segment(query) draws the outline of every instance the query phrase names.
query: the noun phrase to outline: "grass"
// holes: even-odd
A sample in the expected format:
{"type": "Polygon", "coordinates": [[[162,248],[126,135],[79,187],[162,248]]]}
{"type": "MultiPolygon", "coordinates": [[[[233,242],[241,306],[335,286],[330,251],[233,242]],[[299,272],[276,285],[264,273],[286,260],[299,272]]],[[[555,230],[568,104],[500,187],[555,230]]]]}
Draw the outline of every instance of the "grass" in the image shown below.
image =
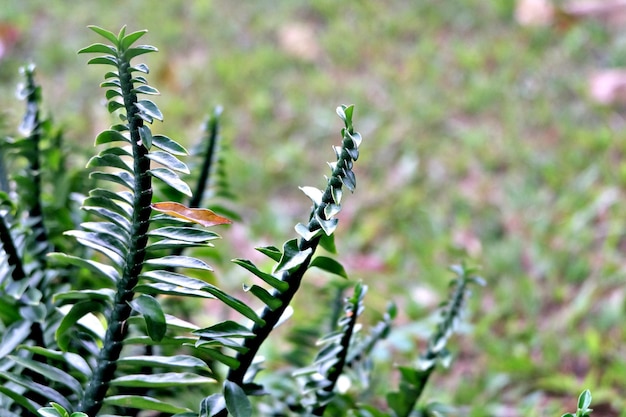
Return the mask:
{"type": "MultiPolygon", "coordinates": [[[[309,205],[296,186],[322,184],[318,161],[329,158],[337,127],[333,109],[340,103],[355,103],[357,123],[364,139],[357,171],[359,191],[341,216],[337,242],[351,276],[370,285],[367,304],[382,310],[388,297],[398,299],[403,316],[387,347],[401,358],[407,342],[422,343],[424,326],[402,326],[410,320],[425,318],[443,296],[449,277],[446,266],[467,256],[482,266],[488,284],[474,299],[471,331],[458,342],[459,359],[450,372],[437,375],[429,393],[430,399],[459,405],[465,416],[559,415],[585,387],[592,390],[595,409],[607,416],[618,416],[626,407],[621,395],[626,389],[624,343],[624,187],[626,180],[620,109],[597,107],[586,98],[586,79],[592,69],[623,64],[624,43],[619,35],[595,22],[583,21],[566,30],[520,28],[512,19],[513,2],[364,1],[338,3],[330,0],[233,3],[225,0],[160,3],[157,8],[145,1],[118,2],[116,6],[8,1],[0,18],[20,29],[20,41],[0,66],[0,106],[6,126],[17,126],[21,111],[12,95],[19,66],[30,59],[37,64],[45,102],[72,142],[89,148],[96,133],[109,125],[108,115],[95,99],[101,72],[88,67],[76,51],[90,41],[87,23],[109,28],[149,29],[148,42],[157,45],[162,53],[148,58],[151,81],[163,94],[156,100],[168,120],[163,132],[190,145],[200,134],[199,125],[216,103],[225,106],[223,135],[230,144],[228,162],[242,223],[224,234],[225,259],[251,256],[240,248],[283,241],[309,205]],[[299,42],[319,52],[310,58],[289,50],[288,31],[313,35],[299,42]],[[295,159],[302,168],[295,176],[284,176],[284,167],[295,159]]],[[[224,263],[217,278],[238,285],[247,276],[224,263]]],[[[329,278],[311,275],[308,280],[311,292],[320,293],[318,282],[329,278]]]]}

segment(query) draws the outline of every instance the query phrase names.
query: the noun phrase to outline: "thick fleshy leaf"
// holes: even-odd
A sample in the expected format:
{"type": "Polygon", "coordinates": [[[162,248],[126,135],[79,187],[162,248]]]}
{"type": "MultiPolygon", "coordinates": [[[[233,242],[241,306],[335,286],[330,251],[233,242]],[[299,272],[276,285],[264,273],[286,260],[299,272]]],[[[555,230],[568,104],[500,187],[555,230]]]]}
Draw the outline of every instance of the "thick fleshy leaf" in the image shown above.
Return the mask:
{"type": "Polygon", "coordinates": [[[96,33],[105,38],[111,42],[116,45],[118,44],[118,40],[116,35],[113,33],[100,27],[93,25],[86,26],[96,33]]]}
{"type": "Polygon", "coordinates": [[[317,212],[316,211],[315,216],[315,217],[318,222],[326,235],[330,235],[334,233],[338,224],[338,219],[336,218],[327,219],[323,219],[319,216],[317,212]]]}
{"type": "Polygon", "coordinates": [[[35,354],[55,361],[64,362],[72,368],[79,372],[81,376],[88,377],[92,376],[92,371],[90,367],[83,357],[77,354],[69,352],[63,352],[45,348],[38,346],[22,346],[21,349],[29,351],[35,354]]]}
{"type": "Polygon", "coordinates": [[[173,170],[186,174],[190,173],[189,169],[186,164],[185,164],[179,160],[174,156],[166,152],[162,151],[154,151],[147,155],[148,158],[173,170]]]}
{"type": "Polygon", "coordinates": [[[149,73],[149,69],[146,64],[142,63],[141,63],[131,67],[131,71],[136,71],[141,72],[147,74],[149,73]]]}
{"type": "Polygon", "coordinates": [[[57,382],[67,387],[75,394],[79,396],[82,395],[83,390],[80,382],[70,375],[63,371],[53,366],[30,359],[17,356],[9,356],[12,361],[36,373],[45,377],[50,380],[57,382]]]}
{"type": "Polygon", "coordinates": [[[82,301],[75,304],[64,317],[56,329],[55,338],[60,349],[65,352],[67,351],[70,343],[75,337],[75,331],[74,327],[79,320],[89,313],[102,312],[104,305],[100,302],[93,301],[82,301]]]}
{"type": "Polygon", "coordinates": [[[163,367],[170,368],[190,368],[207,371],[210,370],[206,363],[202,359],[187,355],[162,356],[152,355],[145,356],[131,356],[122,358],[117,361],[120,366],[128,365],[135,366],[157,368],[163,367]]]}
{"type": "Polygon", "coordinates": [[[89,213],[94,214],[98,216],[111,221],[124,229],[128,232],[130,231],[130,221],[126,218],[110,210],[101,207],[83,206],[83,210],[89,213]]]}
{"type": "Polygon", "coordinates": [[[334,236],[334,234],[330,235],[322,234],[322,235],[319,241],[319,244],[322,248],[331,253],[337,253],[334,236]]]}
{"type": "Polygon", "coordinates": [[[195,386],[216,383],[214,379],[202,376],[192,373],[180,373],[174,372],[172,373],[148,374],[149,375],[138,374],[122,376],[112,380],[111,385],[123,387],[152,388],[169,388],[179,386],[195,386]]]}
{"type": "Polygon", "coordinates": [[[147,283],[135,286],[134,290],[139,293],[150,295],[164,295],[184,297],[214,298],[213,296],[205,291],[189,289],[184,287],[171,284],[161,283],[147,283]]]}
{"type": "Polygon", "coordinates": [[[95,145],[104,144],[114,142],[123,142],[130,143],[130,139],[126,138],[123,134],[115,130],[106,130],[97,135],[95,141],[95,145]]]}
{"type": "Polygon", "coordinates": [[[110,173],[96,171],[90,173],[89,177],[98,180],[103,180],[113,182],[124,186],[132,190],[134,189],[134,179],[129,173],[125,171],[110,173]]]}
{"type": "Polygon", "coordinates": [[[323,191],[317,188],[308,186],[302,186],[304,187],[299,187],[313,202],[316,206],[321,204],[322,203],[323,191]]]}
{"type": "Polygon", "coordinates": [[[153,52],[157,52],[159,50],[155,47],[150,45],[139,45],[139,46],[127,49],[124,53],[124,58],[128,60],[132,59],[134,57],[144,54],[153,52]]]}
{"type": "Polygon", "coordinates": [[[260,247],[254,248],[258,251],[263,254],[267,256],[276,262],[277,262],[281,259],[282,255],[282,254],[281,250],[274,246],[267,246],[265,247],[260,247]]]}
{"type": "Polygon", "coordinates": [[[152,143],[152,133],[150,129],[147,125],[145,125],[138,128],[139,133],[140,137],[142,143],[148,150],[151,149],[152,143]]]}
{"type": "Polygon", "coordinates": [[[202,243],[219,238],[220,236],[214,232],[193,227],[184,227],[168,226],[153,230],[148,233],[151,236],[157,236],[171,239],[202,243]]]}
{"type": "Polygon", "coordinates": [[[119,272],[114,268],[108,265],[100,263],[96,261],[88,260],[73,256],[60,253],[49,253],[47,258],[58,264],[68,265],[72,265],[88,269],[92,273],[98,276],[109,280],[114,283],[118,282],[120,278],[119,272]]]}
{"type": "Polygon", "coordinates": [[[175,202],[163,202],[161,203],[156,203],[152,204],[153,210],[170,215],[171,216],[178,217],[201,225],[207,227],[224,224],[229,224],[233,222],[219,215],[208,209],[196,208],[190,208],[175,202]]]}
{"type": "Polygon", "coordinates": [[[9,354],[29,336],[30,330],[32,324],[27,321],[20,321],[12,324],[11,326],[4,330],[0,342],[0,360],[9,354]]]}
{"type": "Polygon", "coordinates": [[[246,269],[261,279],[274,288],[281,292],[286,291],[289,287],[288,283],[277,278],[270,274],[264,272],[259,269],[251,261],[243,259],[233,259],[232,262],[246,269]]]}
{"type": "Polygon", "coordinates": [[[295,226],[295,230],[304,240],[309,241],[318,236],[322,233],[322,229],[317,229],[313,231],[310,231],[307,225],[301,224],[303,223],[299,223],[295,226]]]}
{"type": "Polygon", "coordinates": [[[83,206],[96,207],[101,207],[107,209],[120,215],[128,218],[132,218],[132,209],[128,204],[119,202],[119,200],[114,200],[109,198],[97,196],[91,196],[83,201],[83,206]]]}
{"type": "Polygon", "coordinates": [[[174,155],[188,155],[188,151],[182,146],[175,141],[170,138],[166,136],[160,135],[153,135],[153,144],[157,147],[161,149],[174,155]]]}
{"type": "Polygon", "coordinates": [[[192,278],[181,274],[165,270],[156,270],[154,271],[148,271],[141,274],[140,277],[152,280],[153,281],[162,282],[196,290],[202,290],[207,284],[206,282],[196,278],[192,278]]]}
{"type": "Polygon", "coordinates": [[[153,168],[148,172],[154,177],[159,179],[171,187],[180,192],[190,197],[192,196],[191,190],[187,184],[173,171],[167,168],[153,168]]]}
{"type": "Polygon", "coordinates": [[[83,229],[95,232],[101,233],[108,234],[121,240],[130,240],[130,234],[124,229],[118,225],[110,222],[85,222],[80,225],[83,229]]]}
{"type": "Polygon", "coordinates": [[[312,260],[310,266],[319,268],[325,271],[342,277],[348,279],[348,275],[344,268],[340,263],[333,259],[328,257],[322,256],[318,256],[312,260]]]}
{"type": "Polygon", "coordinates": [[[298,267],[304,263],[306,259],[310,256],[312,252],[311,247],[304,251],[300,251],[298,247],[298,243],[296,239],[293,239],[284,243],[283,249],[283,253],[281,259],[275,267],[275,272],[283,271],[288,271],[298,267]]]}
{"type": "Polygon", "coordinates": [[[155,103],[150,100],[138,100],[135,104],[139,111],[147,115],[152,118],[162,121],[163,120],[163,116],[160,110],[155,103]]]}
{"type": "Polygon", "coordinates": [[[185,256],[175,256],[167,256],[146,261],[146,263],[150,265],[154,265],[162,267],[177,268],[184,268],[197,269],[210,271],[214,270],[210,266],[203,261],[199,259],[193,257],[185,256]]]}
{"type": "Polygon", "coordinates": [[[104,401],[105,405],[144,410],[148,410],[170,414],[184,413],[193,411],[187,408],[176,406],[169,401],[165,402],[148,396],[121,395],[105,397],[104,401]]]}
{"type": "Polygon", "coordinates": [[[154,95],[158,95],[160,94],[158,90],[157,89],[147,85],[142,85],[132,90],[136,93],[139,94],[154,95]]]}
{"type": "Polygon", "coordinates": [[[210,327],[194,331],[193,333],[200,337],[204,337],[210,339],[222,337],[227,338],[250,338],[256,335],[246,327],[233,321],[224,321],[210,327]]]}
{"type": "Polygon", "coordinates": [[[66,302],[60,304],[66,304],[68,301],[75,302],[86,300],[96,301],[101,302],[112,302],[115,295],[115,291],[111,289],[107,288],[102,288],[95,290],[76,290],[58,293],[53,296],[53,299],[55,302],[62,301],[66,302]]]}
{"type": "Polygon", "coordinates": [[[162,340],[167,330],[167,326],[164,314],[159,302],[150,296],[142,294],[137,297],[129,303],[133,309],[143,315],[145,321],[148,334],[153,340],[158,341],[162,340]]]}
{"type": "Polygon", "coordinates": [[[167,239],[162,239],[150,244],[145,249],[150,252],[155,252],[160,251],[166,249],[177,249],[188,248],[211,247],[215,246],[211,243],[198,243],[179,240],[167,239]]]}
{"type": "Polygon", "coordinates": [[[86,246],[98,251],[106,256],[117,264],[121,264],[127,251],[124,245],[115,238],[109,235],[98,233],[87,232],[79,230],[72,230],[64,232],[64,235],[74,237],[81,243],[86,246]]]}
{"type": "Polygon", "coordinates": [[[146,34],[148,30],[142,30],[134,32],[133,32],[122,37],[120,44],[122,50],[126,50],[128,48],[140,38],[146,34]]]}
{"type": "Polygon", "coordinates": [[[111,55],[105,55],[107,56],[102,56],[93,58],[88,61],[88,65],[111,65],[115,67],[118,67],[118,59],[111,55]]]}
{"type": "Polygon", "coordinates": [[[95,43],[87,47],[81,49],[77,52],[78,54],[87,53],[102,53],[116,55],[118,50],[114,47],[100,43],[95,43]]]}
{"type": "Polygon", "coordinates": [[[251,287],[245,288],[248,291],[253,294],[258,298],[265,304],[267,305],[270,310],[274,311],[282,305],[282,301],[278,298],[269,293],[268,291],[263,288],[256,285],[252,285],[251,287]]]}
{"type": "Polygon", "coordinates": [[[226,403],[226,407],[229,413],[233,415],[233,417],[252,417],[252,406],[247,396],[242,388],[234,382],[225,379],[224,384],[224,398],[226,403]]]}
{"type": "Polygon", "coordinates": [[[203,399],[200,404],[200,408],[199,417],[212,417],[219,414],[221,412],[226,408],[225,402],[223,394],[213,394],[203,399]]]}
{"type": "Polygon", "coordinates": [[[208,284],[204,289],[229,306],[247,318],[251,320],[257,324],[262,326],[265,325],[265,320],[258,316],[256,312],[245,303],[233,297],[227,293],[214,286],[208,284]]]}

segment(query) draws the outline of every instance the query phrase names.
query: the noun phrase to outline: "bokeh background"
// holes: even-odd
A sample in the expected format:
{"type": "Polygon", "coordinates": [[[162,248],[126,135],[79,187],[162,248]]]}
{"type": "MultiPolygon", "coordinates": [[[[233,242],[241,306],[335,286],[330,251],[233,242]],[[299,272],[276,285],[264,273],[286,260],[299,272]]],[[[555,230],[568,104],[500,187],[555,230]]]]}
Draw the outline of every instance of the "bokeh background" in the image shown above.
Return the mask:
{"type": "MultiPolygon", "coordinates": [[[[488,286],[474,291],[465,332],[451,344],[457,356],[451,369],[437,373],[425,397],[459,407],[458,415],[510,417],[532,415],[557,415],[575,408],[575,397],[585,388],[591,389],[598,416],[625,416],[626,366],[624,319],[626,227],[624,114],[626,49],[624,2],[609,0],[574,2],[539,0],[458,1],[410,0],[152,1],[87,1],[81,2],[4,0],[0,9],[0,108],[3,134],[15,132],[24,106],[15,97],[19,65],[36,63],[47,113],[64,129],[66,140],[78,149],[70,162],[82,169],[97,133],[112,124],[99,86],[104,70],[86,65],[87,58],[75,51],[101,39],[85,27],[91,23],[116,32],[124,24],[130,30],[149,29],[144,42],[159,47],[160,53],[142,56],[151,69],[148,81],[162,92],[155,100],[166,118],[152,129],[191,146],[201,135],[201,125],[215,105],[222,105],[225,170],[237,201],[229,202],[241,218],[222,233],[215,281],[235,289],[251,278],[226,261],[237,256],[257,259],[253,246],[278,245],[294,236],[293,224],[306,220],[310,202],[296,187],[306,185],[322,187],[341,126],[334,109],[341,104],[356,104],[355,125],[364,138],[360,159],[355,165],[357,192],[346,197],[336,238],[340,258],[352,278],[370,285],[365,322],[376,320],[390,298],[399,305],[400,315],[395,329],[380,350],[377,383],[382,389],[394,378],[392,364],[413,360],[432,327],[432,313],[447,294],[448,265],[464,261],[479,266],[488,286]]],[[[320,313],[329,301],[327,283],[336,279],[321,272],[309,275],[296,305],[295,322],[320,313]]],[[[281,339],[269,343],[264,352],[274,363],[281,361],[281,339]]],[[[209,306],[198,310],[207,317],[217,313],[209,306]]]]}

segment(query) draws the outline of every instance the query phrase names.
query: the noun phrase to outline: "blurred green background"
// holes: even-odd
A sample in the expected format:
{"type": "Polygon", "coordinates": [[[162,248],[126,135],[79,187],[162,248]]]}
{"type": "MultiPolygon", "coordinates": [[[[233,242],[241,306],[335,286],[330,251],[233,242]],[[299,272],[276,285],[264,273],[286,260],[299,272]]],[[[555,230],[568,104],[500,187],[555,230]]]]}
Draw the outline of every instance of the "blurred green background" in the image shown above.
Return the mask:
{"type": "MultiPolygon", "coordinates": [[[[191,146],[201,135],[201,124],[215,105],[223,105],[223,138],[228,147],[226,165],[241,220],[226,231],[216,250],[225,260],[236,257],[256,258],[253,246],[281,243],[294,236],[293,224],[306,220],[309,203],[297,186],[324,186],[325,162],[334,158],[331,146],[339,143],[341,124],[333,109],[340,104],[356,104],[355,125],[364,137],[360,160],[355,164],[358,184],[355,194],[346,197],[336,238],[340,258],[353,280],[361,279],[370,287],[365,320],[374,320],[391,297],[400,305],[399,323],[379,356],[401,363],[414,357],[432,323],[426,319],[447,294],[448,265],[465,259],[480,266],[488,287],[475,290],[466,334],[452,342],[457,358],[451,370],[436,374],[426,398],[459,406],[459,415],[508,417],[532,415],[556,415],[574,408],[577,393],[588,387],[594,395],[594,407],[601,416],[626,415],[626,356],[624,348],[625,231],[624,192],[626,177],[623,105],[595,105],[588,92],[589,78],[594,71],[626,64],[626,38],[622,30],[597,19],[556,19],[546,26],[524,27],[515,20],[515,0],[413,1],[400,0],[164,1],[76,2],[5,0],[0,10],[0,38],[6,46],[0,60],[0,106],[5,132],[15,131],[24,105],[14,97],[19,65],[36,62],[46,110],[64,128],[67,140],[86,150],[73,160],[81,168],[98,132],[112,124],[99,88],[104,69],[85,65],[88,58],[75,54],[78,49],[101,40],[85,27],[91,23],[116,32],[124,24],[130,30],[149,29],[143,41],[158,47],[161,53],[141,56],[151,69],[148,81],[162,92],[155,100],[166,118],[152,129],[191,146]]],[[[325,304],[323,285],[336,278],[312,273],[296,303],[296,322],[325,304]]],[[[225,261],[217,267],[216,281],[233,289],[252,278],[225,261]]],[[[385,386],[392,363],[380,363],[379,385],[385,386]]],[[[267,349],[268,357],[281,350],[280,339],[267,349]]]]}

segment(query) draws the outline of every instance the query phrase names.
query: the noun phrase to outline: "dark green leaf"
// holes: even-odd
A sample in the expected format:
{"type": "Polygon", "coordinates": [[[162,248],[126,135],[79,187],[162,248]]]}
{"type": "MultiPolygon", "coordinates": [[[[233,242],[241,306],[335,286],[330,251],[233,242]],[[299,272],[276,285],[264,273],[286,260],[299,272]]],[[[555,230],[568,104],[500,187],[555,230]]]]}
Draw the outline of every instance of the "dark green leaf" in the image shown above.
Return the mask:
{"type": "Polygon", "coordinates": [[[26,378],[15,373],[0,371],[0,378],[7,380],[24,387],[35,392],[51,401],[57,402],[66,409],[70,409],[71,405],[65,397],[57,391],[45,385],[37,383],[28,378],[26,378]]]}
{"type": "Polygon", "coordinates": [[[150,296],[142,294],[137,297],[129,303],[133,309],[143,315],[146,323],[148,334],[153,340],[158,341],[162,340],[166,332],[167,328],[165,317],[159,302],[150,296]]]}
{"type": "Polygon", "coordinates": [[[191,373],[179,373],[165,373],[144,375],[140,374],[128,375],[119,377],[112,380],[111,384],[115,386],[125,387],[164,388],[168,388],[184,386],[195,386],[216,383],[214,379],[191,373]]]}
{"type": "Polygon", "coordinates": [[[301,223],[299,223],[295,226],[295,230],[304,240],[309,241],[316,237],[322,233],[322,229],[319,228],[313,231],[310,231],[308,226],[301,223]]]}
{"type": "Polygon", "coordinates": [[[586,412],[589,407],[591,404],[592,400],[592,396],[589,390],[587,389],[580,394],[578,401],[578,408],[584,412],[586,412]]]}
{"type": "Polygon", "coordinates": [[[106,256],[118,265],[123,264],[123,260],[126,252],[124,245],[109,235],[82,231],[78,230],[71,230],[64,233],[64,235],[73,236],[82,244],[99,252],[106,256]]]}
{"type": "Polygon", "coordinates": [[[93,58],[88,61],[88,65],[111,65],[117,67],[118,67],[118,61],[116,57],[109,55],[105,55],[107,56],[102,56],[93,58]]]}
{"type": "Polygon", "coordinates": [[[147,155],[150,159],[171,169],[182,173],[189,174],[190,172],[188,167],[174,156],[166,152],[160,151],[154,151],[147,155]]]}
{"type": "Polygon", "coordinates": [[[55,361],[63,362],[80,373],[84,377],[88,378],[92,375],[92,371],[88,364],[83,357],[77,354],[69,352],[64,352],[48,349],[38,346],[21,346],[21,349],[29,351],[33,353],[55,361]]]}
{"type": "Polygon", "coordinates": [[[163,120],[163,116],[160,110],[155,103],[150,100],[138,100],[135,104],[139,111],[147,115],[152,118],[162,121],[163,120]]]}
{"type": "Polygon", "coordinates": [[[75,337],[75,331],[74,327],[81,318],[90,313],[101,312],[104,306],[101,302],[91,301],[82,301],[75,304],[63,318],[61,322],[58,326],[55,333],[55,338],[59,347],[62,351],[67,352],[70,343],[75,337]]]}
{"type": "Polygon", "coordinates": [[[318,256],[311,261],[310,267],[317,267],[325,271],[342,277],[348,279],[348,275],[344,268],[340,263],[333,259],[328,257],[322,256],[318,256]]]}
{"type": "Polygon", "coordinates": [[[118,110],[122,108],[124,108],[124,104],[119,102],[110,100],[107,104],[107,111],[108,109],[109,113],[113,113],[118,110]]]}
{"type": "Polygon", "coordinates": [[[329,235],[323,234],[322,235],[319,241],[319,244],[322,248],[331,253],[337,253],[334,236],[334,234],[329,235]]]}
{"type": "Polygon", "coordinates": [[[251,261],[243,259],[233,259],[232,262],[246,269],[261,279],[274,288],[281,292],[286,291],[289,287],[288,283],[281,280],[277,278],[270,274],[264,272],[257,268],[251,261]]]}
{"type": "Polygon", "coordinates": [[[133,89],[132,91],[138,94],[154,95],[158,95],[160,94],[158,90],[148,85],[142,85],[133,89]]]}
{"type": "Polygon", "coordinates": [[[119,141],[129,143],[131,141],[119,132],[115,130],[105,130],[96,137],[95,144],[96,145],[119,141]]]}
{"type": "Polygon", "coordinates": [[[138,285],[135,287],[135,291],[139,293],[151,295],[158,295],[160,294],[165,295],[185,297],[216,298],[205,291],[189,289],[185,287],[164,283],[147,283],[138,285]]]}
{"type": "Polygon", "coordinates": [[[153,135],[153,144],[157,147],[161,149],[174,155],[187,155],[188,151],[183,147],[175,141],[166,136],[160,135],[153,135]]]}
{"type": "Polygon", "coordinates": [[[88,260],[73,256],[60,253],[52,253],[48,255],[48,259],[52,260],[56,263],[66,265],[73,265],[87,269],[94,274],[101,277],[109,280],[116,284],[120,278],[119,272],[114,268],[108,265],[103,264],[96,261],[88,260]]]}
{"type": "Polygon", "coordinates": [[[95,188],[90,191],[89,194],[91,196],[97,196],[119,201],[125,203],[129,205],[133,205],[133,194],[128,191],[122,191],[114,192],[107,189],[95,188]]]}
{"type": "MultiPolygon", "coordinates": [[[[69,301],[74,302],[86,300],[96,301],[101,302],[112,302],[115,295],[115,291],[111,289],[105,288],[94,290],[75,290],[64,292],[58,293],[53,296],[53,301],[57,302],[60,301],[69,301]]],[[[62,304],[67,304],[65,303],[59,303],[62,304]]]]}
{"type": "Polygon", "coordinates": [[[132,190],[134,189],[134,178],[128,173],[124,171],[112,173],[108,173],[97,171],[89,173],[91,178],[98,180],[103,180],[113,182],[124,186],[132,190]]]}
{"type": "Polygon", "coordinates": [[[135,409],[155,411],[170,414],[188,412],[192,411],[187,408],[176,406],[170,401],[166,402],[147,396],[123,395],[117,395],[115,396],[110,396],[105,398],[104,403],[105,405],[122,407],[135,409]]]}
{"type": "Polygon", "coordinates": [[[104,166],[107,167],[112,167],[122,169],[131,173],[133,172],[133,168],[130,166],[117,155],[109,154],[103,155],[98,155],[91,158],[88,162],[86,166],[87,168],[100,167],[104,166]]]}
{"type": "Polygon", "coordinates": [[[81,383],[73,377],[65,372],[52,366],[30,359],[17,356],[9,356],[12,361],[34,372],[43,376],[52,381],[57,382],[69,388],[76,395],[81,396],[83,391],[81,383]]]}
{"type": "Polygon", "coordinates": [[[136,71],[141,72],[147,74],[149,73],[149,69],[147,65],[143,63],[141,63],[132,67],[131,66],[131,71],[136,71]]]}
{"type": "Polygon", "coordinates": [[[250,401],[242,388],[235,383],[225,379],[224,384],[224,398],[228,412],[235,417],[252,417],[252,407],[250,401]]]}
{"type": "Polygon", "coordinates": [[[282,301],[278,298],[269,293],[268,291],[263,288],[256,285],[253,285],[246,290],[254,294],[258,298],[265,304],[267,305],[270,310],[274,311],[282,305],[282,301]]]}
{"type": "Polygon", "coordinates": [[[110,210],[101,207],[97,207],[83,206],[83,210],[89,213],[91,213],[111,221],[124,229],[128,232],[130,229],[130,221],[126,218],[110,210]]]}
{"type": "Polygon", "coordinates": [[[214,286],[207,284],[204,289],[241,314],[254,322],[259,325],[265,325],[265,320],[259,317],[254,310],[245,303],[233,297],[227,293],[214,286]]]}
{"type": "Polygon", "coordinates": [[[191,257],[187,256],[166,256],[161,258],[151,259],[145,262],[150,265],[154,265],[162,267],[179,268],[184,268],[197,269],[209,271],[213,270],[210,266],[203,261],[196,258],[191,257]]]}
{"type": "Polygon", "coordinates": [[[256,335],[246,327],[233,321],[224,321],[210,327],[194,331],[193,333],[200,337],[210,338],[209,339],[222,337],[229,338],[248,338],[253,337],[256,335]]]}
{"type": "Polygon", "coordinates": [[[147,356],[133,356],[122,358],[118,360],[119,365],[125,365],[156,368],[164,367],[171,368],[194,368],[200,370],[210,370],[206,363],[202,360],[193,356],[185,355],[163,356],[149,355],[147,356]]]}
{"type": "Polygon", "coordinates": [[[192,196],[191,190],[187,184],[182,180],[179,177],[176,173],[171,170],[167,168],[154,168],[149,171],[151,175],[159,179],[171,187],[180,192],[190,197],[192,196]]]}
{"type": "Polygon", "coordinates": [[[173,249],[190,248],[209,247],[213,247],[214,245],[210,243],[198,243],[178,240],[168,239],[163,239],[151,244],[147,246],[146,250],[152,252],[159,251],[165,249],[173,249]]]}
{"type": "MultiPolygon", "coordinates": [[[[0,385],[0,393],[7,396],[11,399],[16,403],[27,410],[34,415],[38,414],[37,411],[42,406],[29,399],[20,393],[17,393],[2,385],[0,385]]],[[[16,417],[20,417],[17,414],[16,417]]]]}
{"type": "Polygon", "coordinates": [[[281,259],[275,267],[275,272],[284,271],[282,270],[288,271],[298,267],[304,263],[310,256],[312,252],[310,248],[304,251],[300,251],[298,247],[297,239],[293,239],[284,243],[283,249],[283,253],[281,259]]]}
{"type": "Polygon", "coordinates": [[[226,407],[223,394],[214,394],[205,398],[201,401],[200,408],[200,412],[198,417],[213,417],[223,411],[226,407]]]}
{"type": "Polygon", "coordinates": [[[149,232],[149,236],[158,236],[178,240],[182,240],[192,242],[196,242],[200,243],[209,241],[221,237],[214,232],[193,227],[185,227],[167,226],[149,232]]]}
{"type": "Polygon", "coordinates": [[[148,150],[151,149],[152,143],[152,133],[149,127],[145,125],[138,128],[140,138],[142,142],[148,150]]]}
{"type": "Polygon", "coordinates": [[[29,336],[32,323],[25,321],[19,321],[14,323],[6,329],[4,329],[0,341],[0,360],[14,351],[13,350],[29,336]]]}
{"type": "Polygon", "coordinates": [[[200,290],[204,289],[207,284],[206,282],[196,278],[191,278],[184,275],[169,271],[163,270],[157,270],[153,271],[148,271],[141,274],[141,277],[155,281],[167,283],[191,289],[200,290]]]}
{"type": "Polygon", "coordinates": [[[81,224],[82,228],[89,231],[101,233],[108,234],[118,239],[123,240],[129,240],[130,236],[128,232],[118,225],[113,223],[107,222],[86,222],[81,224]]]}

